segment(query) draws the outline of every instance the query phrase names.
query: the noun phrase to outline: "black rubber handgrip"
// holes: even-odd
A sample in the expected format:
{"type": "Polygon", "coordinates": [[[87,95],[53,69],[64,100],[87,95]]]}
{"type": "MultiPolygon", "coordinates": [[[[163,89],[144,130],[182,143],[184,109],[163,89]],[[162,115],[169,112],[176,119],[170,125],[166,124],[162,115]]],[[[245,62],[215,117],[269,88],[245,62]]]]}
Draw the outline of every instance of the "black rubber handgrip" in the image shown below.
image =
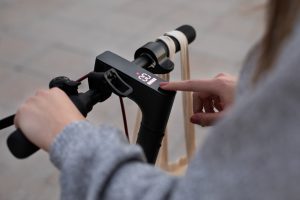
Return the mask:
{"type": "MultiPolygon", "coordinates": [[[[189,44],[193,42],[195,40],[196,36],[196,32],[194,28],[192,26],[188,25],[183,25],[179,27],[176,30],[181,32],[186,36],[188,43],[189,44]]],[[[171,36],[172,40],[173,39],[175,45],[176,51],[176,52],[180,51],[180,46],[179,42],[176,38],[171,36]]]]}
{"type": "Polygon", "coordinates": [[[40,149],[25,137],[25,136],[20,129],[18,129],[11,134],[10,135],[7,140],[7,145],[10,151],[16,158],[23,159],[28,157],[40,149]]]}
{"type": "Polygon", "coordinates": [[[179,27],[175,30],[181,31],[180,32],[184,33],[188,41],[188,45],[189,44],[195,40],[196,36],[196,32],[194,28],[192,26],[188,25],[183,25],[179,27]]]}

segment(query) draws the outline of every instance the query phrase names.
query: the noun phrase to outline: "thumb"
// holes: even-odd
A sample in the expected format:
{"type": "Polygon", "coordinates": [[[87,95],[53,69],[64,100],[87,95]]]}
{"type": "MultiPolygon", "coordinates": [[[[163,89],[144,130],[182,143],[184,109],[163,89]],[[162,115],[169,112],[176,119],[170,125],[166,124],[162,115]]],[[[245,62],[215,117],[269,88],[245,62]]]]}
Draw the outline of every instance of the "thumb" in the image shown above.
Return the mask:
{"type": "Polygon", "coordinates": [[[223,112],[217,112],[213,113],[195,113],[195,114],[191,116],[191,122],[195,124],[199,124],[199,125],[204,127],[206,126],[210,126],[216,122],[223,114],[223,112]]]}

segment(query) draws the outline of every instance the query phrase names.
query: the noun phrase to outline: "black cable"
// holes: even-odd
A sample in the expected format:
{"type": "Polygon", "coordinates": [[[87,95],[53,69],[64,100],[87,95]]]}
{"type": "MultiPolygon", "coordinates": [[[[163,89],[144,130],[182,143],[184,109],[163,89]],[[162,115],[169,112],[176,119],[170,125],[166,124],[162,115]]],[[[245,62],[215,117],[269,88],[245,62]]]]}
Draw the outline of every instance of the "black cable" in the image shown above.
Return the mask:
{"type": "Polygon", "coordinates": [[[124,104],[123,99],[124,98],[120,97],[119,96],[120,102],[122,113],[124,127],[126,138],[127,136],[128,141],[130,141],[129,138],[129,136],[127,122],[125,108],[124,104]]]}

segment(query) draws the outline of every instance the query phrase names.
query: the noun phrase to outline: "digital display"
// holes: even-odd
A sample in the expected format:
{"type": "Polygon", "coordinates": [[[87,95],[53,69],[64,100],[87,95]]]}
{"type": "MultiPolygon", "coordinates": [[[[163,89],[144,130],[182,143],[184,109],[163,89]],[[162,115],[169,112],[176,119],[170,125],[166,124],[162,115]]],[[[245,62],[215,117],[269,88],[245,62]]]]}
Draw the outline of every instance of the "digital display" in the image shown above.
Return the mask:
{"type": "Polygon", "coordinates": [[[142,81],[148,83],[146,84],[151,85],[157,80],[156,78],[152,78],[149,74],[145,73],[141,73],[137,72],[136,74],[138,77],[138,79],[142,81]]]}

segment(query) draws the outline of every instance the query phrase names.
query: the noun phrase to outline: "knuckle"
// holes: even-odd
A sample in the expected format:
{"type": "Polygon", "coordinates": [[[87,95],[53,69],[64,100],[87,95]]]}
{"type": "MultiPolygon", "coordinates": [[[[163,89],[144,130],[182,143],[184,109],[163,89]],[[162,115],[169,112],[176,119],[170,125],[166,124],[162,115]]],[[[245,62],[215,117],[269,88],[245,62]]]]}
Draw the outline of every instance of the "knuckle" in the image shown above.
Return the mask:
{"type": "Polygon", "coordinates": [[[50,91],[52,93],[58,94],[62,94],[64,92],[62,90],[57,87],[53,87],[55,88],[51,88],[50,91]]]}
{"type": "Polygon", "coordinates": [[[30,104],[35,101],[36,97],[34,96],[32,96],[27,99],[25,101],[21,106],[21,107],[25,106],[25,107],[29,105],[30,104]]]}
{"type": "Polygon", "coordinates": [[[223,86],[224,84],[224,79],[223,79],[219,77],[218,76],[215,80],[215,83],[219,86],[223,86]]]}
{"type": "Polygon", "coordinates": [[[37,90],[35,95],[38,96],[43,96],[47,94],[47,90],[43,89],[39,89],[37,90]]]}
{"type": "Polygon", "coordinates": [[[227,76],[227,74],[222,72],[220,73],[218,73],[216,77],[216,78],[221,77],[227,76]]]}
{"type": "Polygon", "coordinates": [[[232,76],[226,73],[222,73],[224,72],[220,73],[216,76],[214,77],[217,79],[229,79],[227,78],[232,76]]]}
{"type": "Polygon", "coordinates": [[[54,87],[49,90],[51,91],[57,91],[61,90],[57,87],[54,87]]]}
{"type": "Polygon", "coordinates": [[[219,77],[217,78],[216,79],[216,83],[219,87],[223,87],[222,88],[227,86],[229,83],[227,79],[225,78],[227,77],[219,77]]]}
{"type": "Polygon", "coordinates": [[[190,80],[186,80],[187,83],[193,83],[193,80],[189,79],[190,80]]]}

